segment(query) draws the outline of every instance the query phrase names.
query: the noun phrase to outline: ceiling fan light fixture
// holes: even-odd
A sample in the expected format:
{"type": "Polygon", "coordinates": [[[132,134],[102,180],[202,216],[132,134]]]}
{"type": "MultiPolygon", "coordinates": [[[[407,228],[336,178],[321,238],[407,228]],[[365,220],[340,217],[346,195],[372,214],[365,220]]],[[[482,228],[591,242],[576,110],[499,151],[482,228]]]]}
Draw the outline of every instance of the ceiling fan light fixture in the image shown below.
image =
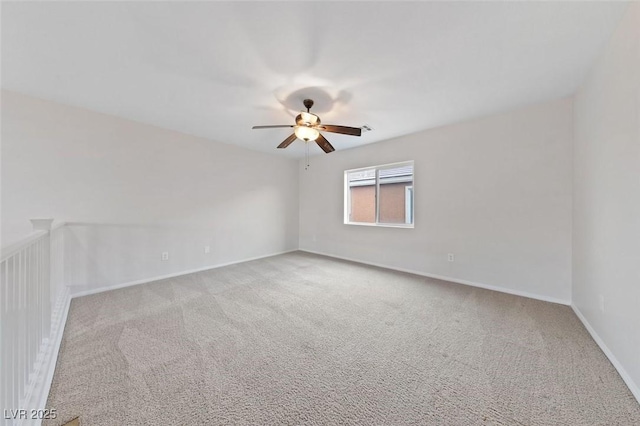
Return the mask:
{"type": "Polygon", "coordinates": [[[296,137],[307,142],[310,141],[314,141],[320,136],[319,131],[311,127],[303,125],[295,126],[294,132],[296,137]]]}

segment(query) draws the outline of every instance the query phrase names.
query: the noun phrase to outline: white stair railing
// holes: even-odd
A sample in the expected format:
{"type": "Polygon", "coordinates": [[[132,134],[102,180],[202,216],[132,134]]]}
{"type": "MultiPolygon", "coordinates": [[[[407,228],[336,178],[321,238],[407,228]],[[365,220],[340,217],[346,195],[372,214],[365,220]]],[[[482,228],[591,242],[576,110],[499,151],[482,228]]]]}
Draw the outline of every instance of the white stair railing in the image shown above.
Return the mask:
{"type": "Polygon", "coordinates": [[[43,408],[47,378],[43,377],[47,372],[53,350],[52,339],[61,331],[59,318],[61,297],[65,290],[62,281],[62,250],[62,229],[51,230],[52,219],[33,219],[34,233],[18,243],[2,250],[0,261],[0,401],[2,408],[1,417],[4,425],[39,423],[31,411],[43,408]],[[56,276],[53,280],[52,273],[56,276]]]}

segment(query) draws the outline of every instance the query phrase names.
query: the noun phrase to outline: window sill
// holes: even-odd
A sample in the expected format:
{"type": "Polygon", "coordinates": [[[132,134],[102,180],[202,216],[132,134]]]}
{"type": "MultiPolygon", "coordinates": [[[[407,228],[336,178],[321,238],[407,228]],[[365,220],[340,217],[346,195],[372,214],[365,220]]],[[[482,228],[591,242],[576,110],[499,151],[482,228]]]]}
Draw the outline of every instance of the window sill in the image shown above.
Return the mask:
{"type": "Polygon", "coordinates": [[[353,222],[344,222],[345,225],[353,225],[360,226],[375,227],[396,228],[407,228],[411,229],[414,228],[414,224],[387,224],[375,223],[353,222]]]}

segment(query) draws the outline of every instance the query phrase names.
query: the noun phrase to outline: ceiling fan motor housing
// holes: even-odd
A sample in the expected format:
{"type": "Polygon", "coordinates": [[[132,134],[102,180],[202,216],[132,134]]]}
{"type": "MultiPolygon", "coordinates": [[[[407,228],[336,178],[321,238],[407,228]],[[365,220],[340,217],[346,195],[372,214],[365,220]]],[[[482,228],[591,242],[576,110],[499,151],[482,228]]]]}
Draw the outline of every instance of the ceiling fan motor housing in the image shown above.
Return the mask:
{"type": "Polygon", "coordinates": [[[318,126],[321,122],[320,117],[316,115],[311,113],[303,112],[297,116],[295,120],[297,125],[314,126],[318,126]]]}

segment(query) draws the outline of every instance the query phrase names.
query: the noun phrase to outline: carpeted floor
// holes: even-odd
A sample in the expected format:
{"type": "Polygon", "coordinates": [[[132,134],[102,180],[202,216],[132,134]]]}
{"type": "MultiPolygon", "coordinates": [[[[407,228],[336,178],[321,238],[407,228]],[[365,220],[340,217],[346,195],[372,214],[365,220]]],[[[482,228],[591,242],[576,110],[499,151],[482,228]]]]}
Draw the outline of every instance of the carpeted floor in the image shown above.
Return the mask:
{"type": "Polygon", "coordinates": [[[374,425],[640,425],[640,406],[569,307],[297,252],[75,299],[71,307],[47,407],[58,409],[58,425],[79,415],[81,425],[351,424],[374,425]]]}

